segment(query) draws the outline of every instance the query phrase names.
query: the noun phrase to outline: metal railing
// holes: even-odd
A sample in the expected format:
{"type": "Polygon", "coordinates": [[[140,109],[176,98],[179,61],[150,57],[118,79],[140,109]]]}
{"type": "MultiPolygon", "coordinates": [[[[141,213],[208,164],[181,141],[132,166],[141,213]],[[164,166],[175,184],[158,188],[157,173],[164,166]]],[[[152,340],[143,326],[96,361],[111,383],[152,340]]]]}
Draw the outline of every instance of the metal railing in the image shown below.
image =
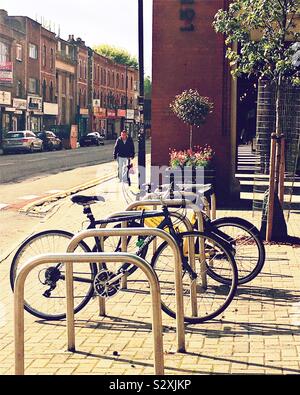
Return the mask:
{"type": "MultiPolygon", "coordinates": [[[[24,351],[25,347],[24,340],[24,292],[25,282],[28,275],[34,268],[42,264],[57,263],[65,263],[66,267],[66,290],[67,312],[67,325],[68,351],[75,351],[74,305],[73,278],[73,263],[106,262],[106,263],[121,262],[128,262],[140,268],[146,276],[150,286],[152,301],[152,326],[154,341],[154,359],[155,375],[164,375],[164,361],[163,346],[162,325],[161,302],[159,281],[155,272],[151,266],[143,259],[135,255],[126,253],[87,253],[81,254],[68,253],[64,254],[45,254],[33,258],[23,265],[18,274],[15,281],[14,304],[14,322],[15,344],[15,375],[24,375],[24,351]]],[[[77,240],[82,240],[83,233],[81,236],[74,237],[69,249],[76,245],[77,240]]],[[[109,232],[104,233],[109,234],[109,232]]]]}
{"type": "MultiPolygon", "coordinates": [[[[177,340],[177,352],[185,352],[185,338],[184,315],[183,290],[182,279],[182,267],[180,251],[174,238],[166,232],[160,229],[142,227],[144,228],[133,228],[93,229],[82,231],[73,237],[66,251],[71,253],[75,251],[81,241],[87,238],[102,238],[102,246],[103,244],[103,237],[110,236],[153,236],[161,238],[169,244],[173,252],[174,258],[175,293],[176,301],[176,318],[177,340]]],[[[70,331],[70,336],[71,342],[68,347],[75,347],[74,332],[73,334],[74,309],[68,314],[67,324],[70,331]]],[[[99,307],[100,315],[105,315],[105,299],[99,296],[99,307]]],[[[68,284],[71,284],[72,276],[69,272],[69,267],[66,273],[66,277],[68,284]]],[[[74,303],[73,299],[69,298],[70,302],[74,303]]]]}

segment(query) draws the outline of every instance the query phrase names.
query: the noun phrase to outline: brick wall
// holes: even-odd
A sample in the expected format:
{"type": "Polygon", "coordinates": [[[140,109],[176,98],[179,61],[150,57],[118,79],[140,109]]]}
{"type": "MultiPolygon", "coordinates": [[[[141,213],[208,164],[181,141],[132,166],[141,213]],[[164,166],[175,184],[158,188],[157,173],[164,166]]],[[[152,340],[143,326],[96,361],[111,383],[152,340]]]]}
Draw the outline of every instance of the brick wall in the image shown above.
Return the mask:
{"type": "Polygon", "coordinates": [[[231,179],[230,116],[230,91],[230,78],[227,65],[224,59],[224,44],[222,36],[215,33],[212,27],[212,21],[218,9],[223,8],[227,0],[208,0],[196,1],[192,4],[182,5],[180,1],[154,0],[153,29],[153,80],[152,103],[152,165],[167,165],[169,157],[169,148],[184,149],[189,147],[189,131],[188,126],[181,122],[169,109],[169,104],[176,95],[187,89],[197,89],[201,95],[210,97],[214,104],[214,112],[209,116],[205,125],[194,129],[193,145],[199,145],[210,144],[216,152],[216,159],[218,183],[218,188],[223,195],[227,193],[231,179]],[[180,12],[188,9],[192,9],[194,14],[193,20],[185,25],[185,21],[180,19],[180,12]],[[194,31],[181,31],[182,28],[190,28],[191,22],[194,26],[194,31]]]}

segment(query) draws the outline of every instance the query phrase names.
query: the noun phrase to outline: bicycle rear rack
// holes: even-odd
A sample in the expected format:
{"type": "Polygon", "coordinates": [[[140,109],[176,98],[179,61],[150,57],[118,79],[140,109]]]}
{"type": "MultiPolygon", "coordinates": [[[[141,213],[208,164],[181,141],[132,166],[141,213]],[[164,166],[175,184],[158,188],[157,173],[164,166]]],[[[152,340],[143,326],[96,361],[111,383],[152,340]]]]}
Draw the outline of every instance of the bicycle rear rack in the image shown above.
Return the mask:
{"type": "MultiPolygon", "coordinates": [[[[15,353],[15,375],[24,375],[24,291],[25,281],[29,273],[36,267],[42,264],[62,262],[66,264],[66,287],[67,309],[67,326],[68,350],[74,353],[75,349],[74,307],[73,282],[73,263],[104,262],[108,263],[119,262],[128,262],[140,268],[146,276],[150,286],[152,301],[152,326],[154,341],[154,366],[156,375],[164,375],[164,361],[163,346],[162,325],[161,302],[159,281],[155,272],[151,266],[143,259],[132,254],[124,253],[87,253],[81,254],[68,253],[64,254],[45,254],[33,258],[23,265],[18,274],[15,282],[14,305],[14,313],[15,353]]],[[[80,235],[75,237],[70,245],[70,249],[75,246],[78,240],[82,240],[85,235],[80,235]]],[[[99,232],[102,236],[104,232],[99,232]]]]}

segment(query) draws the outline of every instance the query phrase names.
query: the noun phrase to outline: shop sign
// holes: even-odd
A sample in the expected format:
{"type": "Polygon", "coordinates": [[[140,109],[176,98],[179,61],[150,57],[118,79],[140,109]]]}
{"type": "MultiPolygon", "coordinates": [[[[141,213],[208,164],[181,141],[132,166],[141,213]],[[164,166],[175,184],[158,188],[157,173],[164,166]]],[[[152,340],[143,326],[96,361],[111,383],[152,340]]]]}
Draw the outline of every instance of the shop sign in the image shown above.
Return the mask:
{"type": "Polygon", "coordinates": [[[15,115],[21,115],[24,113],[20,110],[16,110],[15,113],[15,115]]]}
{"type": "Polygon", "coordinates": [[[5,112],[15,112],[15,108],[11,107],[5,107],[5,112]]]}
{"type": "Polygon", "coordinates": [[[118,109],[117,112],[117,116],[120,117],[126,117],[126,110],[120,109],[118,109]]]}
{"type": "Polygon", "coordinates": [[[80,108],[80,115],[89,115],[89,110],[85,108],[80,108]]]}
{"type": "Polygon", "coordinates": [[[195,30],[195,25],[194,27],[193,21],[196,15],[194,8],[195,2],[195,0],[179,0],[180,2],[180,7],[181,7],[179,12],[180,16],[180,20],[184,23],[183,24],[180,28],[181,31],[186,32],[191,32],[195,30]]]}
{"type": "Polygon", "coordinates": [[[116,115],[116,111],[115,110],[107,109],[107,117],[115,117],[116,115]]]}
{"type": "Polygon", "coordinates": [[[5,105],[11,105],[11,94],[10,92],[0,91],[0,104],[5,105]]]}
{"type": "Polygon", "coordinates": [[[94,110],[94,114],[96,118],[101,119],[102,117],[102,119],[106,118],[106,109],[104,108],[99,107],[95,107],[94,110]]]}
{"type": "Polygon", "coordinates": [[[5,84],[13,84],[13,63],[11,62],[1,62],[0,65],[0,83],[5,84]]]}
{"type": "Polygon", "coordinates": [[[56,103],[50,103],[44,102],[44,115],[51,115],[55,116],[58,115],[58,104],[56,103]]]}
{"type": "Polygon", "coordinates": [[[129,119],[134,119],[135,117],[135,115],[134,110],[130,109],[128,110],[127,110],[126,114],[126,118],[129,119]]]}
{"type": "Polygon", "coordinates": [[[27,101],[24,99],[13,99],[13,107],[17,109],[18,110],[26,110],[27,108],[27,101]]]}
{"type": "Polygon", "coordinates": [[[93,107],[99,108],[101,106],[101,102],[100,99],[94,99],[93,102],[93,107]]]}
{"type": "Polygon", "coordinates": [[[40,97],[32,96],[28,96],[27,101],[27,109],[33,111],[38,112],[42,112],[42,98],[40,97]]]}

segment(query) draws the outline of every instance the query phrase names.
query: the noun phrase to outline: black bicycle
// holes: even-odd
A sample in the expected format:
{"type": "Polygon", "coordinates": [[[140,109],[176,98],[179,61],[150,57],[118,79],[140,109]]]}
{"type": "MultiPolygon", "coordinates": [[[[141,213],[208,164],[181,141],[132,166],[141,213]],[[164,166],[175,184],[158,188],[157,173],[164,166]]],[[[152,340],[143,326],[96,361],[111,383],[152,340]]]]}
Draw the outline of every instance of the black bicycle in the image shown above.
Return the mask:
{"type": "MultiPolygon", "coordinates": [[[[189,232],[178,232],[167,206],[163,206],[161,212],[144,212],[129,213],[128,216],[105,220],[96,220],[91,209],[91,204],[105,200],[98,196],[89,197],[77,195],[72,198],[72,202],[83,206],[83,212],[87,217],[89,222],[88,229],[93,229],[98,226],[110,224],[120,227],[122,222],[127,222],[129,227],[143,227],[145,219],[157,217],[162,218],[157,228],[168,230],[175,239],[181,251],[185,321],[191,323],[200,323],[214,318],[224,311],[233,299],[236,291],[238,280],[237,266],[233,257],[230,244],[211,233],[189,232]],[[189,256],[189,243],[195,247],[195,268],[191,267],[189,256]],[[191,282],[196,293],[196,304],[191,304],[191,282]],[[229,284],[219,283],[218,278],[230,279],[229,284]],[[203,287],[202,276],[207,276],[207,285],[203,287]]],[[[141,281],[136,267],[129,264],[119,264],[111,265],[90,263],[89,267],[74,263],[74,284],[75,313],[79,312],[95,296],[110,298],[116,295],[121,289],[121,281],[124,276],[129,276],[129,286],[137,284],[139,293],[149,293],[149,289],[145,286],[145,282],[141,281]]],[[[62,262],[38,267],[30,273],[26,283],[24,308],[36,317],[48,320],[57,320],[66,318],[65,281],[65,266],[62,262]]],[[[126,242],[127,250],[147,259],[154,268],[159,278],[161,288],[162,310],[172,317],[176,317],[174,274],[174,260],[172,251],[166,243],[161,244],[153,257],[149,247],[156,237],[134,237],[126,236],[126,242]]],[[[23,263],[34,256],[46,253],[65,253],[73,234],[63,230],[48,230],[33,235],[24,241],[17,251],[13,259],[10,272],[10,282],[13,290],[17,272],[23,263]]],[[[107,237],[102,240],[96,237],[87,241],[80,242],[75,252],[82,252],[121,251],[121,237],[107,237]]]]}
{"type": "MultiPolygon", "coordinates": [[[[255,278],[261,271],[265,262],[265,248],[259,230],[250,222],[243,218],[235,217],[222,217],[212,221],[203,210],[202,215],[205,233],[212,233],[231,246],[231,252],[233,253],[238,269],[239,278],[238,279],[238,285],[246,284],[255,278]]],[[[188,185],[178,185],[174,183],[167,186],[166,191],[153,193],[164,198],[169,198],[173,199],[178,197],[184,201],[190,199],[183,194],[186,192],[192,192],[190,198],[199,208],[202,204],[205,198],[208,202],[215,190],[211,184],[202,185],[200,190],[194,186],[188,187],[188,185]]],[[[214,277],[220,282],[227,284],[231,283],[231,279],[219,275],[217,272],[214,277]]],[[[193,225],[194,229],[198,231],[198,221],[194,217],[193,225]]],[[[146,184],[151,188],[152,184],[146,184]]]]}

